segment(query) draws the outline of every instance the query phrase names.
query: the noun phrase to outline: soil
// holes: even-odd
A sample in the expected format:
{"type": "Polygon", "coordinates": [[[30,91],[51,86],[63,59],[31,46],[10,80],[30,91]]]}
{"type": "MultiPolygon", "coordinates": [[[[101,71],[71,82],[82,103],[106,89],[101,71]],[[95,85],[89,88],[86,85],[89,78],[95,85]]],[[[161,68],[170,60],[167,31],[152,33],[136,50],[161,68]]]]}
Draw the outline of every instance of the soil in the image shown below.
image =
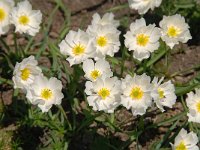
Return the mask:
{"type": "MultiPolygon", "coordinates": [[[[85,29],[90,24],[93,14],[97,12],[103,14],[107,12],[107,10],[116,6],[127,3],[127,0],[63,0],[65,6],[71,10],[72,17],[71,18],[71,24],[70,29],[76,30],[79,28],[85,29]]],[[[200,45],[198,45],[200,41],[195,41],[195,45],[191,45],[189,46],[185,44],[177,47],[177,51],[175,51],[170,59],[170,66],[167,70],[167,74],[174,75],[173,78],[174,82],[185,83],[191,80],[198,73],[194,69],[188,70],[187,69],[200,64],[200,45]]],[[[150,131],[144,134],[142,139],[140,139],[142,148],[144,150],[148,150],[153,143],[160,139],[167,132],[168,126],[157,129],[156,134],[150,131]]],[[[51,0],[30,0],[34,8],[41,10],[44,15],[44,19],[45,21],[44,25],[47,24],[47,19],[49,15],[55,7],[55,3],[51,0]]],[[[134,123],[135,119],[130,112],[125,109],[122,109],[116,113],[116,119],[119,123],[122,122],[124,126],[122,128],[126,130],[130,130],[134,127],[134,123]]],[[[60,30],[65,20],[65,18],[62,11],[60,9],[55,14],[49,35],[52,39],[56,39],[59,35],[60,30]]],[[[182,106],[178,101],[172,110],[171,108],[161,115],[157,115],[161,113],[157,111],[151,115],[151,119],[145,118],[148,123],[148,119],[154,122],[158,121],[164,117],[168,118],[175,115],[182,111],[182,106]]],[[[133,21],[139,16],[135,11],[128,8],[124,8],[114,12],[116,19],[119,19],[130,14],[129,24],[133,21]]],[[[9,87],[7,90],[1,91],[1,98],[3,101],[4,105],[10,105],[12,102],[13,89],[12,91],[9,87]]],[[[117,132],[112,134],[123,141],[128,141],[128,134],[124,133],[117,132]]],[[[14,45],[12,34],[8,35],[6,40],[9,45],[14,45]]],[[[42,59],[40,63],[48,67],[50,64],[49,60],[45,58],[46,59],[42,59]]],[[[25,45],[27,42],[22,36],[18,41],[21,45],[25,45]]],[[[35,38],[36,41],[40,41],[44,38],[42,34],[38,34],[35,38]]],[[[105,133],[106,128],[100,128],[98,132],[100,135],[105,133]]],[[[136,144],[134,141],[129,147],[129,149],[134,150],[136,144]]],[[[161,67],[165,60],[162,60],[156,65],[161,67]]],[[[2,131],[5,133],[7,127],[0,129],[0,136],[2,131]]],[[[86,138],[82,143],[88,142],[86,138]]]]}

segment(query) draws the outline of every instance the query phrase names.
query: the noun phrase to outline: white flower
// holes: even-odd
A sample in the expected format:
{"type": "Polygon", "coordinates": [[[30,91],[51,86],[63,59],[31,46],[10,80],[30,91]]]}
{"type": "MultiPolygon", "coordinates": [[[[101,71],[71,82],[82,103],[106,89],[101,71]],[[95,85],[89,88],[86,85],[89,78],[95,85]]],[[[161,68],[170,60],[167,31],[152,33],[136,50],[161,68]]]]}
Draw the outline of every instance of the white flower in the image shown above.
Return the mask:
{"type": "Polygon", "coordinates": [[[0,0],[0,35],[4,34],[9,30],[10,20],[10,14],[14,5],[14,1],[12,0],[0,0]]]}
{"type": "Polygon", "coordinates": [[[155,7],[159,7],[162,1],[163,0],[128,0],[129,4],[129,7],[132,9],[138,10],[139,14],[145,14],[149,9],[154,10],[155,7]]]}
{"type": "Polygon", "coordinates": [[[89,59],[83,62],[83,69],[85,73],[85,77],[88,79],[92,81],[96,81],[99,78],[103,76],[106,77],[111,77],[113,74],[110,68],[110,67],[109,63],[105,60],[103,60],[99,59],[95,64],[94,61],[91,59],[89,59]]]}
{"type": "Polygon", "coordinates": [[[115,27],[118,27],[119,25],[119,21],[118,20],[114,20],[114,14],[112,13],[108,13],[104,14],[102,18],[100,16],[98,13],[96,13],[91,17],[93,17],[92,22],[91,24],[94,25],[111,25],[115,27]]]}
{"type": "Polygon", "coordinates": [[[124,35],[125,37],[125,45],[128,49],[130,51],[134,50],[133,57],[141,61],[142,60],[150,57],[150,53],[151,53],[158,49],[159,45],[159,39],[161,35],[160,33],[160,29],[156,27],[155,28],[155,24],[151,24],[147,26],[144,18],[140,18],[142,19],[138,19],[130,25],[130,31],[129,31],[124,35]]]}
{"type": "Polygon", "coordinates": [[[34,56],[30,56],[30,57],[23,59],[23,61],[19,63],[17,62],[15,66],[12,79],[14,83],[14,88],[20,88],[24,90],[27,90],[34,81],[35,77],[42,74],[42,70],[37,66],[38,64],[37,60],[35,60],[34,56]]]}
{"type": "Polygon", "coordinates": [[[70,65],[78,64],[91,57],[93,57],[94,51],[95,51],[94,47],[92,43],[92,39],[89,37],[87,33],[81,30],[78,30],[78,32],[73,31],[69,31],[69,32],[66,36],[64,40],[59,44],[60,50],[60,52],[64,55],[68,55],[67,61],[69,61],[70,65]]]}
{"type": "Polygon", "coordinates": [[[163,112],[164,112],[163,106],[166,106],[172,108],[172,105],[174,105],[176,101],[175,88],[173,84],[172,85],[171,81],[168,81],[161,84],[161,82],[162,82],[164,78],[161,78],[161,79],[159,82],[157,77],[155,77],[152,82],[154,90],[153,89],[151,94],[158,108],[163,112]]]}
{"type": "Polygon", "coordinates": [[[193,122],[200,123],[200,89],[196,89],[195,92],[196,93],[191,92],[187,94],[186,102],[188,107],[189,107],[189,113],[186,115],[189,117],[188,121],[191,122],[193,122]]]}
{"type": "Polygon", "coordinates": [[[52,106],[54,104],[58,105],[61,104],[61,100],[62,100],[64,96],[61,90],[62,90],[62,85],[61,81],[54,77],[53,77],[48,80],[46,77],[42,76],[37,76],[34,81],[27,93],[26,97],[30,100],[31,103],[38,106],[42,111],[43,112],[47,112],[52,106]]]}
{"type": "Polygon", "coordinates": [[[98,78],[95,82],[87,81],[86,83],[86,87],[85,91],[88,96],[87,97],[88,104],[93,107],[93,110],[97,111],[104,111],[107,113],[113,113],[115,108],[120,104],[120,92],[121,82],[115,77],[111,78],[98,78]]]}
{"type": "Polygon", "coordinates": [[[118,52],[120,44],[119,37],[120,32],[112,25],[92,25],[93,27],[88,28],[86,32],[93,38],[93,43],[96,49],[95,59],[104,59],[106,55],[113,56],[114,56],[114,53],[118,52]]]}
{"type": "Polygon", "coordinates": [[[32,10],[32,7],[28,0],[24,0],[26,1],[19,2],[17,5],[17,7],[13,8],[13,10],[11,14],[11,20],[12,22],[15,26],[16,27],[15,31],[21,33],[26,33],[32,36],[36,36],[34,35],[39,32],[40,26],[42,19],[42,15],[40,11],[41,10],[32,10]]]}
{"type": "Polygon", "coordinates": [[[161,29],[161,33],[162,35],[161,37],[164,42],[172,49],[175,46],[173,45],[179,44],[179,42],[185,43],[190,39],[192,39],[189,29],[189,27],[187,23],[185,21],[184,17],[178,14],[171,16],[164,16],[163,19],[159,24],[161,29]]]}
{"type": "Polygon", "coordinates": [[[147,108],[152,104],[151,91],[152,86],[150,83],[150,77],[145,74],[141,75],[136,75],[133,77],[132,77],[129,75],[126,76],[125,79],[122,79],[122,93],[123,91],[121,98],[121,104],[128,109],[131,109],[134,116],[135,115],[143,115],[146,111],[147,108]]]}
{"type": "Polygon", "coordinates": [[[198,145],[197,147],[198,139],[197,135],[193,132],[187,133],[187,131],[186,130],[182,128],[178,135],[176,136],[174,144],[170,144],[172,145],[172,150],[199,150],[198,145]]]}

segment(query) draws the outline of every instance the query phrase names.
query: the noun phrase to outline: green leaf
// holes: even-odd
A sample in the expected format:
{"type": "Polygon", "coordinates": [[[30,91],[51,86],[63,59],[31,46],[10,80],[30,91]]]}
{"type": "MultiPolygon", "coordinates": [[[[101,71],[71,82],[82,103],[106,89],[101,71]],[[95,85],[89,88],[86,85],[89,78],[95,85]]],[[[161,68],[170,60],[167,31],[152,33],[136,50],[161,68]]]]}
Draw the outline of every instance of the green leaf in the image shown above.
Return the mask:
{"type": "Polygon", "coordinates": [[[149,67],[162,58],[169,50],[167,46],[163,43],[162,42],[158,50],[156,51],[155,51],[154,55],[152,55],[150,59],[146,64],[146,65],[141,67],[137,70],[137,74],[138,72],[139,74],[143,72],[145,68],[148,68],[149,67]]]}
{"type": "Polygon", "coordinates": [[[112,63],[116,65],[120,64],[120,62],[117,58],[111,57],[106,58],[112,63]]]}
{"type": "Polygon", "coordinates": [[[172,117],[161,122],[157,123],[157,126],[161,126],[166,124],[171,123],[182,118],[182,117],[186,115],[187,112],[183,112],[181,113],[176,115],[172,117]]]}
{"type": "Polygon", "coordinates": [[[196,88],[199,84],[200,83],[196,83],[186,86],[179,87],[175,87],[175,92],[177,96],[179,96],[187,93],[195,89],[195,86],[196,88]]]}

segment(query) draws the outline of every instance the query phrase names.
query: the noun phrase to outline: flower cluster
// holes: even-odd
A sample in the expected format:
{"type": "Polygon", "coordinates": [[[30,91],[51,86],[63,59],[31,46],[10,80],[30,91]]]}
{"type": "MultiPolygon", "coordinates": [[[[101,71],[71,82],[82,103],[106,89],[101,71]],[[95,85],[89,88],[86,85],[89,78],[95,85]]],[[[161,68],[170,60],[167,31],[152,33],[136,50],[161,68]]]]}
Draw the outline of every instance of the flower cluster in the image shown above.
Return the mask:
{"type": "MultiPolygon", "coordinates": [[[[114,19],[113,13],[105,13],[102,17],[95,12],[91,23],[85,31],[79,29],[78,31],[69,31],[64,40],[59,44],[60,52],[64,55],[71,66],[77,64],[81,64],[85,74],[84,76],[87,80],[85,84],[85,92],[87,96],[88,105],[95,111],[103,111],[107,113],[114,113],[115,109],[120,105],[131,111],[134,116],[139,115],[144,115],[151,106],[155,105],[159,108],[161,112],[165,112],[165,107],[171,108],[176,102],[177,97],[175,93],[175,87],[171,81],[165,81],[163,76],[161,79],[157,77],[152,78],[144,73],[141,75],[134,74],[133,76],[128,75],[120,79],[113,74],[109,63],[106,59],[107,56],[113,57],[120,49],[120,42],[119,37],[121,33],[118,29],[119,21],[114,19]]],[[[151,54],[157,50],[160,46],[160,39],[172,49],[176,44],[185,43],[192,38],[190,34],[189,27],[182,15],[177,14],[172,16],[164,16],[157,28],[155,24],[147,24],[144,18],[136,19],[130,26],[130,30],[124,35],[125,39],[124,44],[129,51],[133,51],[133,58],[141,61],[149,58],[151,54]]],[[[16,63],[13,74],[14,88],[19,88],[23,90],[31,104],[36,105],[45,113],[54,105],[60,105],[64,96],[62,92],[62,82],[54,77],[47,79],[38,65],[38,61],[32,56],[23,59],[20,63],[16,63]]],[[[18,3],[16,7],[13,0],[0,0],[0,35],[5,34],[9,29],[9,24],[14,24],[16,32],[28,34],[34,36],[39,31],[42,18],[42,13],[38,10],[32,10],[31,4],[26,0],[18,3]]],[[[196,145],[199,139],[194,132],[187,133],[186,129],[182,129],[175,139],[172,149],[177,150],[184,150],[188,149],[195,150],[199,149],[196,145]]],[[[189,122],[193,122],[200,123],[200,89],[196,89],[195,93],[191,92],[187,94],[186,102],[189,109],[187,116],[189,122]]],[[[139,14],[144,14],[150,9],[152,10],[160,5],[163,0],[128,0],[131,8],[138,10],[139,14]]]]}
{"type": "Polygon", "coordinates": [[[163,77],[158,83],[158,78],[156,77],[154,78],[152,82],[151,83],[151,78],[145,74],[141,75],[134,75],[136,76],[132,77],[129,75],[126,76],[125,79],[122,79],[122,89],[121,104],[127,108],[132,110],[133,115],[143,115],[146,111],[148,107],[152,105],[152,99],[153,99],[157,106],[161,111],[164,111],[163,106],[172,108],[176,101],[175,89],[173,84],[169,81],[162,83],[163,79],[163,77]]]}
{"type": "MultiPolygon", "coordinates": [[[[171,107],[176,102],[176,98],[174,85],[170,81],[162,83],[163,77],[159,82],[157,77],[151,82],[151,78],[145,74],[132,77],[128,75],[123,79],[120,80],[116,77],[114,77],[109,64],[106,60],[106,55],[112,56],[119,51],[120,42],[119,41],[119,36],[120,32],[116,29],[119,25],[119,21],[114,20],[114,16],[111,12],[106,14],[101,18],[97,13],[93,15],[92,23],[85,32],[79,29],[77,32],[73,31],[69,32],[64,40],[59,44],[60,52],[68,57],[67,59],[70,65],[83,63],[83,69],[86,79],[91,80],[86,82],[86,87],[85,91],[89,105],[92,106],[93,110],[104,111],[112,114],[117,106],[122,105],[128,109],[132,109],[133,115],[143,115],[152,104],[153,99],[160,110],[164,112],[164,107],[171,107]]],[[[137,58],[141,60],[149,57],[150,53],[159,48],[159,39],[161,35],[160,29],[152,25],[146,26],[145,20],[142,18],[131,24],[131,31],[125,35],[125,45],[131,50],[135,50],[134,55],[137,58]]]]}
{"type": "Polygon", "coordinates": [[[30,3],[26,0],[18,3],[16,7],[15,8],[15,4],[13,0],[1,0],[0,3],[0,35],[5,34],[7,31],[8,33],[9,27],[12,23],[13,24],[15,25],[15,31],[20,33],[24,33],[28,34],[32,36],[35,36],[36,33],[39,32],[40,26],[42,19],[42,15],[40,11],[41,10],[32,10],[32,7],[30,3]]]}
{"type": "Polygon", "coordinates": [[[83,71],[85,72],[85,76],[89,81],[86,82],[86,87],[85,92],[88,96],[87,98],[89,106],[92,106],[94,111],[100,111],[102,110],[108,113],[113,113],[115,108],[120,105],[120,96],[121,84],[120,80],[117,79],[117,77],[113,77],[113,73],[111,70],[109,62],[103,59],[98,59],[95,63],[92,59],[88,59],[83,62],[83,71]]]}
{"type": "Polygon", "coordinates": [[[149,58],[151,53],[158,49],[160,44],[159,41],[160,37],[171,49],[175,46],[173,45],[179,44],[179,42],[185,43],[190,39],[192,38],[189,31],[189,27],[187,23],[185,23],[185,19],[180,15],[176,14],[177,15],[169,16],[164,16],[160,23],[160,28],[156,27],[155,28],[155,24],[151,24],[147,26],[144,18],[138,19],[130,25],[130,31],[129,31],[124,35],[125,37],[125,45],[128,49],[129,51],[133,51],[133,57],[141,62],[144,58],[145,59],[149,58]]]}
{"type": "Polygon", "coordinates": [[[86,32],[79,29],[77,32],[73,31],[69,31],[64,40],[59,44],[60,50],[61,53],[68,56],[67,60],[70,64],[71,66],[75,64],[79,64],[87,59],[92,58],[96,60],[101,59],[105,59],[106,55],[110,56],[114,56],[114,53],[118,52],[120,44],[119,40],[119,36],[120,32],[117,28],[119,24],[119,21],[115,20],[114,19],[114,15],[111,13],[107,13],[101,18],[97,13],[93,15],[93,17],[92,24],[88,26],[86,32]]]}
{"type": "Polygon", "coordinates": [[[133,115],[142,115],[146,113],[147,108],[152,105],[152,98],[157,106],[161,111],[165,111],[164,110],[163,106],[172,108],[176,101],[175,89],[171,81],[165,82],[161,84],[163,77],[158,83],[158,78],[155,78],[151,83],[151,78],[145,74],[139,75],[135,75],[132,78],[129,74],[123,79],[119,80],[115,77],[104,77],[108,74],[105,73],[94,82],[90,81],[86,81],[86,88],[85,92],[86,92],[89,105],[93,107],[94,110],[104,110],[105,112],[109,112],[108,110],[109,108],[111,114],[118,105],[122,105],[128,109],[132,110],[133,115]]]}
{"type": "MultiPolygon", "coordinates": [[[[161,38],[171,49],[177,44],[181,43],[185,43],[192,38],[190,33],[188,24],[185,22],[185,18],[178,14],[170,16],[163,16],[163,18],[158,25],[161,27],[155,27],[155,24],[151,24],[147,26],[144,18],[138,19],[130,25],[130,30],[125,35],[125,45],[129,51],[133,51],[133,57],[138,60],[141,61],[150,57],[150,54],[159,48],[159,39],[161,38]]],[[[131,108],[134,115],[138,115],[137,114],[141,115],[145,113],[147,108],[151,105],[151,99],[153,99],[159,109],[163,112],[164,110],[163,106],[171,108],[174,103],[176,102],[176,98],[174,86],[170,81],[162,83],[164,78],[161,78],[159,82],[157,77],[154,78],[150,85],[150,78],[143,74],[142,76],[138,76],[130,77],[128,74],[125,79],[122,79],[122,90],[124,93],[121,97],[121,102],[127,109],[131,108]],[[130,86],[134,84],[136,86],[130,86]]],[[[176,136],[174,144],[171,144],[173,150],[185,150],[189,149],[194,150],[199,150],[197,145],[198,141],[198,138],[196,134],[192,132],[188,133],[185,129],[181,129],[180,133],[176,136]]],[[[188,121],[191,122],[200,123],[200,89],[196,89],[195,92],[191,92],[187,94],[186,103],[189,109],[188,115],[188,121]]],[[[159,7],[163,0],[128,0],[130,8],[137,10],[139,14],[145,14],[149,9],[154,10],[155,7],[159,7]]]]}
{"type": "Polygon", "coordinates": [[[61,101],[64,96],[61,91],[62,89],[62,82],[57,79],[53,77],[48,80],[42,73],[42,70],[38,67],[38,63],[37,60],[35,60],[34,56],[29,56],[31,57],[26,58],[21,62],[16,64],[15,67],[13,75],[14,88],[19,88],[23,90],[26,94],[27,99],[33,104],[38,106],[42,111],[42,112],[46,112],[51,108],[53,104],[61,104],[61,101]]]}

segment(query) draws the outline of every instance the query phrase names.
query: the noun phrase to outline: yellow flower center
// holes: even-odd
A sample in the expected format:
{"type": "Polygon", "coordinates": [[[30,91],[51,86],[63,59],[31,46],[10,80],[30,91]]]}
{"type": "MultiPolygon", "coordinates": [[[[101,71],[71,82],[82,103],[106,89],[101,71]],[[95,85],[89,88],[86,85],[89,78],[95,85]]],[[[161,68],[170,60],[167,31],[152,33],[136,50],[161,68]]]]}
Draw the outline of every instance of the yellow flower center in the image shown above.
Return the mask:
{"type": "Polygon", "coordinates": [[[169,26],[171,27],[168,27],[167,35],[170,37],[174,37],[173,38],[178,36],[181,32],[180,29],[174,26],[169,26]]]}
{"type": "Polygon", "coordinates": [[[20,24],[25,26],[26,25],[30,22],[30,20],[28,16],[27,15],[23,15],[19,17],[19,22],[20,24]]]}
{"type": "Polygon", "coordinates": [[[6,17],[6,13],[4,9],[0,8],[0,22],[2,22],[6,17]]]}
{"type": "Polygon", "coordinates": [[[52,90],[48,88],[45,88],[41,90],[41,95],[40,95],[43,99],[47,100],[51,99],[51,98],[53,94],[52,90]]]}
{"type": "Polygon", "coordinates": [[[98,95],[104,100],[110,95],[110,90],[106,88],[102,88],[98,91],[98,95]]]}
{"type": "Polygon", "coordinates": [[[130,97],[133,99],[140,100],[143,96],[144,92],[142,91],[140,87],[136,87],[132,88],[132,89],[130,93],[130,97]]]}
{"type": "Polygon", "coordinates": [[[176,150],[187,150],[187,149],[184,142],[183,141],[181,142],[180,143],[177,147],[176,145],[176,150]]]}
{"type": "Polygon", "coordinates": [[[144,34],[140,34],[136,36],[136,39],[137,45],[142,46],[143,46],[143,47],[147,45],[149,41],[149,36],[144,34]]]}
{"type": "Polygon", "coordinates": [[[80,44],[76,45],[72,50],[72,51],[75,56],[82,55],[85,51],[85,46],[84,46],[80,44]]]}
{"type": "Polygon", "coordinates": [[[165,97],[164,95],[164,91],[162,89],[158,88],[159,99],[160,98],[161,99],[165,97]]]}
{"type": "Polygon", "coordinates": [[[98,46],[102,47],[106,46],[108,42],[106,37],[105,36],[101,36],[97,38],[97,42],[96,40],[98,46]]]}
{"type": "Polygon", "coordinates": [[[197,110],[200,114],[200,100],[196,105],[197,110]]]}
{"type": "Polygon", "coordinates": [[[21,70],[21,79],[25,81],[29,78],[31,72],[30,71],[28,68],[23,68],[25,69],[21,70]]]}
{"type": "Polygon", "coordinates": [[[93,70],[90,74],[91,77],[95,80],[101,75],[100,71],[96,70],[93,70]]]}

